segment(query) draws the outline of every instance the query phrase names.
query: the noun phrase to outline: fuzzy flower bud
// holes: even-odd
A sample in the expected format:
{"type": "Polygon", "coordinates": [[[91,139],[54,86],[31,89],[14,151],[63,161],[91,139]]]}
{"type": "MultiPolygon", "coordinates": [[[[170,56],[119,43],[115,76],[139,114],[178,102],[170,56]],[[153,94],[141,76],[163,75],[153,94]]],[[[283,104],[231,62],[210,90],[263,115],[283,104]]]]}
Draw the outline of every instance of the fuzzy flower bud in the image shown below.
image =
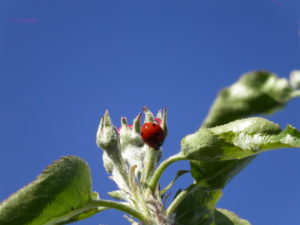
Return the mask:
{"type": "Polygon", "coordinates": [[[164,132],[165,137],[166,137],[168,132],[167,125],[167,111],[166,107],[162,110],[164,111],[160,110],[159,111],[157,114],[157,118],[155,119],[160,119],[161,123],[160,121],[160,125],[162,129],[164,132]]]}
{"type": "Polygon", "coordinates": [[[145,123],[152,123],[153,126],[159,128],[159,132],[160,136],[158,145],[155,144],[155,150],[152,146],[150,141],[145,141],[142,134],[141,127],[141,113],[135,118],[132,125],[128,124],[126,117],[121,117],[121,127],[117,130],[112,123],[108,111],[106,111],[100,122],[96,137],[96,143],[103,151],[103,160],[105,169],[121,190],[125,193],[129,193],[129,190],[135,179],[144,183],[145,184],[152,173],[162,153],[159,148],[163,142],[164,138],[167,133],[166,118],[166,109],[159,111],[156,118],[148,108],[144,107],[145,119],[144,127],[145,123]]]}
{"type": "Polygon", "coordinates": [[[140,136],[140,124],[141,114],[140,114],[134,119],[133,124],[134,125],[128,125],[126,118],[124,117],[121,118],[120,140],[121,147],[122,151],[128,146],[133,146],[140,147],[144,144],[143,143],[140,136]]]}
{"type": "Polygon", "coordinates": [[[114,126],[112,124],[108,111],[106,111],[104,115],[101,119],[98,129],[96,137],[96,142],[99,148],[103,149],[103,150],[108,152],[115,151],[117,148],[118,150],[119,140],[118,133],[114,126]]]}
{"type": "Polygon", "coordinates": [[[154,116],[152,112],[145,106],[144,108],[143,106],[143,110],[145,115],[145,119],[144,123],[153,123],[154,121],[154,116]]]}
{"type": "Polygon", "coordinates": [[[133,125],[128,125],[126,118],[124,117],[121,118],[120,140],[121,151],[124,162],[127,164],[129,169],[133,166],[137,166],[136,167],[135,173],[138,177],[144,165],[145,152],[142,147],[143,147],[144,143],[141,138],[140,131],[140,126],[141,114],[140,112],[133,122],[133,125]]]}
{"type": "Polygon", "coordinates": [[[96,137],[96,142],[99,147],[104,151],[103,158],[104,166],[107,172],[113,175],[113,178],[120,188],[126,190],[128,186],[128,177],[126,173],[127,169],[121,154],[120,146],[120,142],[119,135],[116,129],[113,125],[110,118],[108,111],[106,111],[100,122],[96,137]]]}

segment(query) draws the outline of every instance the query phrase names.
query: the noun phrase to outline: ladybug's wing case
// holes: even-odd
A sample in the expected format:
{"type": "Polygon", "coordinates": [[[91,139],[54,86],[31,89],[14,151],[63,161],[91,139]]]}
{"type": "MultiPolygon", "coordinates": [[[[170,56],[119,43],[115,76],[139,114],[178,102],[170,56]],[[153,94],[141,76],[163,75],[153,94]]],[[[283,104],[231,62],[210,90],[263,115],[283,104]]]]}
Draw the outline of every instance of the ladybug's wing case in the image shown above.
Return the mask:
{"type": "Polygon", "coordinates": [[[154,148],[158,148],[159,147],[163,144],[165,137],[164,133],[162,129],[159,124],[155,123],[144,123],[141,129],[141,136],[144,142],[150,146],[154,148]]]}

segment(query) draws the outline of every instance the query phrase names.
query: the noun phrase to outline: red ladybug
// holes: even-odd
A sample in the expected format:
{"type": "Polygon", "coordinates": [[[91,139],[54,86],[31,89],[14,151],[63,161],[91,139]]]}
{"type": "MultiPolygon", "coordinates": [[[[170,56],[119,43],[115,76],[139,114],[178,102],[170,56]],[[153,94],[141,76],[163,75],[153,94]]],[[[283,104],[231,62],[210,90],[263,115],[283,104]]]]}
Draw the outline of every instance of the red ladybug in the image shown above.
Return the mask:
{"type": "Polygon", "coordinates": [[[157,123],[145,123],[142,125],[141,132],[141,136],[144,142],[149,145],[149,146],[154,148],[157,149],[163,144],[165,137],[164,131],[162,130],[161,126],[157,123]]]}

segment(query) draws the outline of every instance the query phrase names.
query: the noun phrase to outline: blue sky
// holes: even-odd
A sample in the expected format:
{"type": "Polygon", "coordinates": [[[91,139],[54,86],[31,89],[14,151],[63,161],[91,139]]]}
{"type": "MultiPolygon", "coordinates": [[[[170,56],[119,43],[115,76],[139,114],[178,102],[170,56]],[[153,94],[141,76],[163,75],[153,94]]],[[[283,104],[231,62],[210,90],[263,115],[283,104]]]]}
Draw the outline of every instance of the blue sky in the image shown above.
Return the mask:
{"type": "MultiPolygon", "coordinates": [[[[146,104],[154,111],[167,105],[169,116],[169,135],[163,147],[165,157],[176,153],[180,148],[180,140],[186,135],[193,132],[199,127],[218,91],[237,80],[242,73],[258,69],[266,69],[287,78],[291,70],[300,69],[300,2],[296,0],[189,0],[85,0],[0,0],[0,152],[0,201],[31,181],[52,161],[64,155],[77,155],[85,159],[90,165],[93,177],[94,188],[104,199],[108,196],[104,193],[116,189],[102,167],[101,152],[95,145],[95,136],[100,116],[109,108],[114,124],[118,126],[121,115],[132,120],[146,104]]],[[[262,154],[229,184],[218,206],[232,210],[255,225],[300,225],[300,177],[299,150],[287,149],[262,154]]],[[[300,129],[299,107],[300,100],[295,98],[285,109],[268,117],[283,126],[289,122],[300,129]]],[[[114,225],[127,224],[121,214],[111,210],[74,224],[101,224],[114,225]]],[[[171,166],[165,177],[166,183],[179,167],[188,168],[186,163],[171,166]]],[[[187,176],[179,180],[176,187],[185,187],[192,179],[187,176]]]]}

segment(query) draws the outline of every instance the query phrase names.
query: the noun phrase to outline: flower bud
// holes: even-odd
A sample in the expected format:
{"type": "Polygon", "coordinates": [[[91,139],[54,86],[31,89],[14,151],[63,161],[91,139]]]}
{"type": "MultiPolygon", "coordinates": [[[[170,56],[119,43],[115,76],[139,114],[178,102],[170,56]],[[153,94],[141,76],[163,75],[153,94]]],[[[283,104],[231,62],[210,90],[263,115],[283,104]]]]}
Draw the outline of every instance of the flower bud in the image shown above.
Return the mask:
{"type": "Polygon", "coordinates": [[[143,106],[143,110],[145,114],[145,119],[144,123],[153,123],[154,121],[154,116],[152,112],[145,106],[144,108],[143,106]]]}
{"type": "Polygon", "coordinates": [[[140,124],[141,114],[139,114],[135,119],[133,122],[133,125],[128,125],[126,118],[124,117],[121,118],[121,126],[122,124],[120,131],[120,142],[122,153],[127,147],[128,146],[133,146],[140,147],[144,144],[143,143],[140,136],[140,124]]]}
{"type": "Polygon", "coordinates": [[[108,111],[106,111],[100,122],[96,137],[96,142],[99,147],[104,150],[103,158],[104,166],[107,172],[111,174],[114,180],[119,186],[122,189],[126,189],[128,185],[128,178],[126,173],[127,169],[121,154],[120,146],[120,142],[119,135],[116,129],[112,124],[108,111]]]}
{"type": "MultiPolygon", "coordinates": [[[[129,192],[132,178],[130,174],[134,174],[136,180],[141,180],[143,175],[146,178],[151,175],[155,166],[161,155],[161,150],[159,150],[159,146],[161,145],[163,140],[159,142],[161,144],[155,148],[155,152],[151,145],[145,143],[141,136],[141,113],[135,118],[132,125],[129,125],[125,117],[121,117],[121,127],[117,130],[112,123],[108,111],[106,111],[100,122],[96,137],[96,143],[103,151],[103,160],[105,169],[121,190],[125,191],[125,193],[129,192]],[[133,172],[130,173],[131,168],[135,168],[133,172]]],[[[166,121],[166,109],[159,111],[156,118],[154,118],[153,114],[148,108],[144,107],[143,109],[145,114],[145,122],[150,123],[155,123],[156,126],[160,128],[160,132],[163,138],[167,132],[166,121]]]]}
{"type": "Polygon", "coordinates": [[[123,150],[122,155],[124,162],[128,164],[129,166],[130,167],[134,165],[137,165],[136,174],[141,172],[140,171],[144,168],[145,164],[145,162],[146,152],[144,147],[128,146],[123,150]]]}
{"type": "Polygon", "coordinates": [[[164,132],[166,138],[168,132],[167,125],[167,111],[166,107],[165,107],[162,114],[161,123],[161,127],[164,132]]]}
{"type": "Polygon", "coordinates": [[[103,149],[105,151],[109,154],[111,154],[108,152],[117,151],[118,151],[119,145],[119,136],[117,131],[113,125],[112,124],[108,111],[106,111],[104,115],[101,119],[98,129],[96,137],[96,142],[99,148],[103,149]]]}

